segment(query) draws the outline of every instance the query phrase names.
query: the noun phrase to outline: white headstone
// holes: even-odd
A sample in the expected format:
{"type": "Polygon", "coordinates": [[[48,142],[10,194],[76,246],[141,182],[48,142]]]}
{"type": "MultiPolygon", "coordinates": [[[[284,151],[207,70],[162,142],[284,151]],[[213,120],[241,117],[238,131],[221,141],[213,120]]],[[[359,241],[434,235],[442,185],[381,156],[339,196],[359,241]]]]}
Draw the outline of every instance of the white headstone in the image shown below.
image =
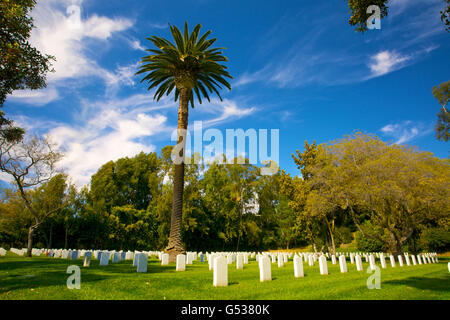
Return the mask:
{"type": "Polygon", "coordinates": [[[347,272],[347,268],[346,259],[345,255],[341,255],[339,258],[340,269],[341,273],[345,273],[347,272]]]}
{"type": "Polygon", "coordinates": [[[4,248],[0,248],[0,256],[5,256],[6,254],[6,250],[4,248]]]}
{"type": "Polygon", "coordinates": [[[422,260],[420,255],[417,255],[417,260],[419,265],[422,265],[422,260]]]}
{"type": "Polygon", "coordinates": [[[410,262],[409,255],[407,254],[405,254],[405,259],[407,266],[410,266],[410,262]]]}
{"type": "Polygon", "coordinates": [[[331,256],[332,263],[333,265],[337,263],[336,258],[336,256],[334,255],[331,256]]]}
{"type": "Polygon", "coordinates": [[[236,258],[236,268],[239,269],[243,269],[243,256],[240,254],[238,254],[236,258]]]}
{"type": "Polygon", "coordinates": [[[415,255],[411,255],[411,258],[413,265],[417,265],[417,261],[415,255]]]}
{"type": "Polygon", "coordinates": [[[103,252],[101,252],[100,261],[100,266],[107,266],[109,262],[109,259],[110,253],[105,251],[103,252]]]}
{"type": "Polygon", "coordinates": [[[262,282],[266,281],[270,281],[272,280],[271,273],[271,263],[269,258],[267,255],[263,255],[265,256],[260,257],[259,265],[260,273],[260,281],[262,282]]]}
{"type": "Polygon", "coordinates": [[[244,264],[248,264],[248,255],[246,252],[243,256],[243,262],[244,264]]]}
{"type": "Polygon", "coordinates": [[[355,259],[357,271],[362,271],[363,269],[362,265],[362,261],[361,256],[357,254],[355,257],[355,259]]]}
{"type": "Polygon", "coordinates": [[[387,267],[386,264],[385,257],[383,253],[382,252],[379,256],[381,265],[382,268],[386,268],[387,267]]]}
{"type": "Polygon", "coordinates": [[[192,265],[193,263],[193,259],[194,257],[192,253],[187,253],[186,256],[186,265],[192,265]]]}
{"type": "Polygon", "coordinates": [[[350,260],[351,264],[354,264],[354,255],[352,252],[350,255],[350,260]]]}
{"type": "Polygon", "coordinates": [[[320,274],[322,275],[326,275],[328,274],[327,263],[326,257],[323,255],[319,257],[320,274]]]}
{"type": "Polygon", "coordinates": [[[280,255],[278,255],[278,267],[283,267],[284,265],[284,260],[282,256],[280,255]]]}
{"type": "Polygon", "coordinates": [[[168,253],[165,253],[161,254],[161,265],[163,265],[164,266],[169,264],[169,255],[168,253]]]}
{"type": "Polygon", "coordinates": [[[296,255],[295,255],[293,260],[294,264],[294,275],[296,278],[300,277],[304,277],[303,264],[302,258],[296,255]]]}
{"type": "Polygon", "coordinates": [[[396,264],[394,256],[391,254],[390,257],[391,266],[394,268],[395,266],[396,268],[396,264]]]}
{"type": "Polygon", "coordinates": [[[372,253],[371,255],[370,253],[369,258],[370,267],[372,271],[375,270],[376,266],[375,259],[375,257],[372,253]]]}
{"type": "Polygon", "coordinates": [[[147,269],[148,257],[146,253],[141,253],[138,255],[137,268],[137,272],[142,273],[146,273],[147,271],[147,269]]]}
{"type": "Polygon", "coordinates": [[[113,255],[112,259],[112,263],[118,263],[120,259],[119,255],[121,255],[117,252],[114,252],[113,255]]]}
{"type": "Polygon", "coordinates": [[[308,259],[309,265],[310,266],[314,266],[314,259],[312,255],[309,255],[308,259]]]}
{"type": "Polygon", "coordinates": [[[401,255],[398,255],[398,260],[400,267],[403,267],[403,259],[401,255]]]}
{"type": "Polygon", "coordinates": [[[215,287],[222,286],[228,286],[228,263],[226,258],[222,256],[219,256],[214,259],[214,269],[213,280],[213,284],[215,287]]]}
{"type": "Polygon", "coordinates": [[[90,265],[91,258],[92,254],[92,252],[87,252],[84,254],[83,267],[89,267],[90,265]]]}
{"type": "Polygon", "coordinates": [[[176,271],[185,271],[186,269],[186,255],[182,254],[178,254],[180,255],[177,255],[176,266],[176,271]]]}

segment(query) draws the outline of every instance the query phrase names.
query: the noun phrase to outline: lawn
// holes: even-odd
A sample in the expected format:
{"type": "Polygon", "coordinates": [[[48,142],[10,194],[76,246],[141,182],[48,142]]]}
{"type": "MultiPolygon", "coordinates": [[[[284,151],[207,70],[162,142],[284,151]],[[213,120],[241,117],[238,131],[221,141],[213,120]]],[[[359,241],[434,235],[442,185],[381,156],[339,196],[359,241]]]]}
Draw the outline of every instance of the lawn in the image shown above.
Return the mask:
{"type": "Polygon", "coordinates": [[[289,261],[284,267],[278,268],[277,264],[272,264],[272,281],[261,283],[259,279],[259,269],[256,261],[251,258],[248,265],[244,265],[244,270],[236,270],[235,264],[229,266],[229,286],[215,288],[212,284],[213,272],[208,270],[208,263],[193,262],[184,273],[175,271],[175,265],[161,266],[159,261],[153,257],[149,259],[148,273],[137,273],[131,261],[122,261],[117,264],[100,267],[98,260],[92,260],[90,268],[82,268],[82,258],[75,261],[42,257],[24,258],[8,252],[5,257],[0,257],[0,300],[61,299],[65,300],[88,299],[115,299],[178,300],[182,299],[197,300],[241,300],[342,299],[440,299],[450,300],[450,275],[447,265],[450,257],[439,257],[439,264],[429,264],[391,268],[388,260],[388,269],[381,269],[381,289],[368,289],[366,283],[371,274],[367,273],[368,263],[364,263],[364,271],[358,272],[355,265],[348,263],[348,273],[340,274],[339,265],[328,264],[329,275],[324,276],[320,275],[318,263],[312,267],[304,264],[305,278],[295,278],[293,272],[293,262],[289,261]],[[67,278],[71,275],[65,272],[70,265],[78,265],[81,269],[81,289],[69,290],[66,285],[67,278]]]}

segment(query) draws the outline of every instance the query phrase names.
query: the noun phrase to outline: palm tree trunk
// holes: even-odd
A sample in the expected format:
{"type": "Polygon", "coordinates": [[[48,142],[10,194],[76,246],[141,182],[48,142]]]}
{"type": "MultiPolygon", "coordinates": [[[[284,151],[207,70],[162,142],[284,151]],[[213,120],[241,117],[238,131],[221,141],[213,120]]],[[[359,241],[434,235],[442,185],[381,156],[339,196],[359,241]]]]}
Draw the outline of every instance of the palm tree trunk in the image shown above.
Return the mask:
{"type": "Polygon", "coordinates": [[[176,256],[185,252],[182,241],[182,211],[183,201],[184,179],[184,162],[186,139],[185,135],[188,124],[188,107],[190,91],[186,88],[182,88],[180,91],[180,97],[178,117],[178,129],[177,144],[179,152],[176,156],[182,159],[181,163],[175,163],[174,168],[173,195],[173,201],[171,219],[171,225],[168,245],[165,252],[169,253],[169,262],[176,262],[176,256]]]}

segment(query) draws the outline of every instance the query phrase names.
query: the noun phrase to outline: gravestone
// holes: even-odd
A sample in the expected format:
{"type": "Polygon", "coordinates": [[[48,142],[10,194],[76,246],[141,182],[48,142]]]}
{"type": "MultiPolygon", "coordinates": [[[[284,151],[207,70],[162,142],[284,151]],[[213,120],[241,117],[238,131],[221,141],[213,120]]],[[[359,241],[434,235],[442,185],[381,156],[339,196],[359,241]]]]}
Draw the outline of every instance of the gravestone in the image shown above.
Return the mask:
{"type": "Polygon", "coordinates": [[[403,259],[401,255],[398,255],[398,260],[400,267],[403,267],[403,259]]]}
{"type": "Polygon", "coordinates": [[[208,261],[209,265],[209,269],[210,271],[213,270],[214,266],[214,260],[215,256],[214,254],[210,254],[209,257],[208,261]]]}
{"type": "Polygon", "coordinates": [[[204,262],[205,258],[205,256],[202,252],[199,256],[199,258],[200,262],[204,262]]]}
{"type": "Polygon", "coordinates": [[[354,264],[354,255],[352,252],[350,255],[350,260],[351,264],[354,264]]]}
{"type": "Polygon", "coordinates": [[[140,253],[138,252],[136,252],[134,253],[133,266],[137,266],[138,261],[138,257],[140,253]]]}
{"type": "Polygon", "coordinates": [[[243,269],[243,256],[240,254],[238,254],[236,258],[236,268],[239,269],[243,269]]]}
{"type": "Polygon", "coordinates": [[[300,277],[304,277],[303,264],[302,258],[296,255],[295,255],[293,260],[294,264],[294,275],[296,278],[300,277]]]}
{"type": "Polygon", "coordinates": [[[410,262],[409,255],[405,254],[405,259],[407,266],[410,266],[410,262]]]}
{"type": "Polygon", "coordinates": [[[86,252],[84,255],[83,263],[83,267],[89,267],[90,265],[91,258],[92,254],[92,252],[86,252]]]}
{"type": "Polygon", "coordinates": [[[147,272],[147,268],[148,258],[147,254],[143,253],[141,253],[140,255],[139,253],[137,264],[137,272],[140,273],[145,273],[147,272]]]}
{"type": "Polygon", "coordinates": [[[370,253],[369,258],[370,267],[372,271],[375,270],[376,266],[375,262],[375,258],[373,254],[371,254],[370,253]]]}
{"type": "Polygon", "coordinates": [[[314,266],[314,259],[312,255],[309,255],[308,259],[309,265],[310,266],[314,266]]]}
{"type": "Polygon", "coordinates": [[[336,258],[336,256],[334,255],[331,256],[332,263],[333,265],[337,263],[336,258]]]}
{"type": "Polygon", "coordinates": [[[357,254],[355,257],[355,259],[357,271],[362,271],[363,269],[362,265],[362,261],[361,256],[357,254]]]}
{"type": "Polygon", "coordinates": [[[107,266],[109,262],[110,253],[105,251],[103,252],[101,252],[100,261],[100,266],[107,266]]]}
{"type": "Polygon", "coordinates": [[[282,256],[280,255],[278,255],[278,267],[283,267],[284,265],[283,259],[284,260],[282,256]]]}
{"type": "Polygon", "coordinates": [[[393,268],[396,267],[395,259],[393,255],[391,253],[390,258],[391,265],[393,268]]]}
{"type": "Polygon", "coordinates": [[[381,265],[382,268],[386,268],[387,267],[386,264],[385,258],[383,253],[381,253],[379,257],[380,257],[380,261],[381,265]]]}
{"type": "Polygon", "coordinates": [[[219,256],[214,259],[213,283],[214,287],[223,286],[228,286],[228,262],[226,258],[222,256],[219,256]]]}
{"type": "Polygon", "coordinates": [[[265,255],[261,257],[259,262],[260,276],[260,282],[269,281],[273,280],[272,279],[271,274],[271,262],[268,256],[266,255],[265,255]]]}
{"type": "Polygon", "coordinates": [[[283,264],[288,262],[288,255],[287,254],[283,254],[283,264]]]}
{"type": "Polygon", "coordinates": [[[341,255],[339,258],[340,269],[341,273],[345,273],[347,272],[347,268],[346,259],[345,255],[341,255]]]}
{"type": "Polygon", "coordinates": [[[418,264],[417,263],[415,255],[411,255],[411,259],[414,266],[418,264]]]}
{"type": "Polygon", "coordinates": [[[248,255],[246,252],[243,257],[243,262],[244,264],[248,264],[248,255]]]}
{"type": "Polygon", "coordinates": [[[228,256],[227,254],[227,262],[228,264],[232,264],[233,261],[232,256],[230,253],[228,256]]]}
{"type": "Polygon", "coordinates": [[[161,254],[161,265],[164,266],[168,265],[169,263],[169,255],[168,253],[165,253],[161,254]]]}
{"type": "Polygon", "coordinates": [[[428,256],[426,256],[426,258],[429,264],[431,264],[430,257],[428,256]]]}
{"type": "Polygon", "coordinates": [[[319,257],[320,274],[323,275],[328,275],[327,262],[326,257],[323,255],[319,257]]]}
{"type": "Polygon", "coordinates": [[[186,269],[186,255],[182,254],[178,254],[180,255],[177,255],[176,264],[176,271],[185,271],[186,269]]]}
{"type": "Polygon", "coordinates": [[[112,256],[112,263],[118,263],[120,258],[119,259],[120,255],[118,252],[114,252],[112,256]]]}
{"type": "Polygon", "coordinates": [[[6,250],[4,248],[0,248],[0,256],[5,256],[6,254],[6,250]]]}
{"type": "Polygon", "coordinates": [[[186,256],[185,262],[186,260],[186,265],[192,265],[193,263],[193,254],[191,253],[187,253],[186,256]]]}

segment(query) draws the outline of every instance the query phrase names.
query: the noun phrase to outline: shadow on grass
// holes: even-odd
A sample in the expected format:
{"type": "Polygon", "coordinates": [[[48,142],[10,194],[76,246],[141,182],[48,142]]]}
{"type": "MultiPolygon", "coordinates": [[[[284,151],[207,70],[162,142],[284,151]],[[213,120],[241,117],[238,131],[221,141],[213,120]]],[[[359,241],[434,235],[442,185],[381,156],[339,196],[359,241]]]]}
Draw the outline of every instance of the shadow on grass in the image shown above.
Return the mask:
{"type": "Polygon", "coordinates": [[[440,291],[448,292],[450,285],[450,278],[448,277],[433,278],[421,277],[410,277],[405,279],[399,280],[392,280],[384,282],[382,284],[393,285],[402,285],[412,287],[423,290],[440,291]]]}
{"type": "MultiPolygon", "coordinates": [[[[15,275],[9,275],[2,279],[2,285],[0,288],[0,294],[10,291],[18,290],[23,289],[33,289],[54,286],[60,286],[65,289],[67,283],[67,279],[71,275],[64,272],[58,271],[51,271],[49,272],[41,272],[37,273],[34,277],[27,277],[15,275]]],[[[108,275],[91,274],[87,274],[82,277],[82,282],[94,282],[104,280],[113,277],[108,275]]],[[[33,274],[33,270],[28,270],[28,274],[33,274]]]]}

